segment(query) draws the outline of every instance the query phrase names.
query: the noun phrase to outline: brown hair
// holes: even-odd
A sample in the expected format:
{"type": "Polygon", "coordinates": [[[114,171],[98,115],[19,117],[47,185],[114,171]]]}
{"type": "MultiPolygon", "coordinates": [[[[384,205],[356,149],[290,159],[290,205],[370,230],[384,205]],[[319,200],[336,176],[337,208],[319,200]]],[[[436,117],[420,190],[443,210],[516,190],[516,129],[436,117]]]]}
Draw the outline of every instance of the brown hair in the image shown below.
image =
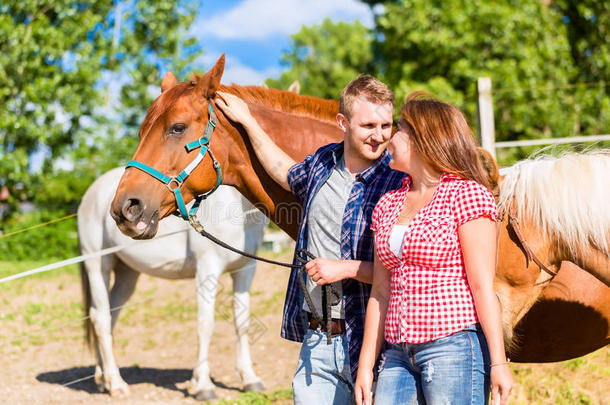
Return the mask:
{"type": "Polygon", "coordinates": [[[462,112],[454,106],[436,99],[430,94],[417,91],[408,95],[400,112],[402,118],[407,125],[407,130],[413,144],[424,161],[429,164],[438,171],[452,173],[462,178],[474,180],[491,190],[492,186],[489,177],[480,159],[472,132],[462,112]]]}
{"type": "Polygon", "coordinates": [[[341,93],[339,103],[339,112],[344,115],[347,119],[351,118],[352,111],[355,100],[362,95],[367,101],[378,104],[391,104],[393,108],[395,99],[393,93],[386,84],[371,76],[365,75],[361,75],[347,84],[341,93]]]}

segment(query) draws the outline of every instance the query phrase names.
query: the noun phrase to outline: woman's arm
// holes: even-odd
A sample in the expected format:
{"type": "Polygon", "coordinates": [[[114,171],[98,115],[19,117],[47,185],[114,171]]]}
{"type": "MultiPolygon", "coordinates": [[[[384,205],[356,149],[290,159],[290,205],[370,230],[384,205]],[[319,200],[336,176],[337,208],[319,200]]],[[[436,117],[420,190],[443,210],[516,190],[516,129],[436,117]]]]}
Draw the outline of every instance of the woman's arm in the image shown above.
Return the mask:
{"type": "Polygon", "coordinates": [[[358,405],[366,404],[371,405],[371,390],[373,379],[373,369],[376,360],[381,350],[384,340],[384,328],[385,320],[390,294],[390,271],[383,266],[379,260],[376,249],[375,248],[373,268],[373,281],[371,293],[367,307],[364,336],[363,343],[359,359],[359,368],[355,388],[355,393],[356,401],[358,405]]]}
{"type": "Polygon", "coordinates": [[[492,404],[496,404],[499,400],[503,405],[507,403],[508,397],[513,385],[513,379],[505,355],[500,306],[494,291],[493,284],[495,273],[497,253],[497,230],[496,223],[485,217],[481,217],[465,223],[458,228],[459,239],[463,255],[468,282],[473,295],[477,314],[487,340],[491,359],[492,404]]]}
{"type": "Polygon", "coordinates": [[[218,97],[216,102],[228,118],[242,125],[248,134],[256,155],[268,174],[280,185],[286,190],[290,191],[288,180],[288,170],[297,163],[275,144],[264,130],[260,126],[256,120],[251,114],[247,105],[243,100],[236,96],[228,93],[221,92],[217,92],[218,97]]]}

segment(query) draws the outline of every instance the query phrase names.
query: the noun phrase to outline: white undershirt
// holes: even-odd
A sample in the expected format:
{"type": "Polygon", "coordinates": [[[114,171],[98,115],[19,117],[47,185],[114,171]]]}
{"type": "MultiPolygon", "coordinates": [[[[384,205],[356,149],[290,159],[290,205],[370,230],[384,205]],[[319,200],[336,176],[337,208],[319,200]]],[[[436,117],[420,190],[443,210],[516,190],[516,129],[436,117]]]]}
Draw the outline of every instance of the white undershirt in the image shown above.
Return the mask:
{"type": "Polygon", "coordinates": [[[398,258],[402,259],[402,249],[404,240],[404,236],[408,225],[395,224],[393,228],[389,239],[390,249],[398,258]]]}

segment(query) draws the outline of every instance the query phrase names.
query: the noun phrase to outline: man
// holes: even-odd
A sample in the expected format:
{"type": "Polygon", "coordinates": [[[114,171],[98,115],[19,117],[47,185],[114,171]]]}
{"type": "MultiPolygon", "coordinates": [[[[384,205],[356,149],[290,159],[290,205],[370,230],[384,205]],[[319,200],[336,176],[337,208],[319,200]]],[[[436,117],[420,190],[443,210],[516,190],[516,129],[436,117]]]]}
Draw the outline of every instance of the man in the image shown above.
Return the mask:
{"type": "Polygon", "coordinates": [[[234,95],[219,93],[217,104],[229,118],[243,125],[251,140],[258,158],[270,176],[285,189],[292,191],[303,206],[303,214],[297,239],[296,249],[306,248],[317,257],[306,265],[308,275],[307,286],[317,313],[322,314],[321,286],[330,283],[341,298],[332,308],[332,344],[327,346],[326,325],[320,325],[311,315],[312,311],[304,301],[298,282],[299,272],[293,269],[288,284],[281,335],[286,339],[303,342],[293,382],[294,404],[346,404],[354,402],[353,388],[357,371],[357,363],[363,336],[366,306],[372,281],[374,245],[370,224],[372,211],[379,198],[387,191],[401,187],[404,174],[391,170],[388,165],[390,160],[386,147],[392,133],[394,95],[386,85],[371,76],[361,76],[348,84],[341,93],[337,122],[344,135],[344,142],[324,146],[298,164],[273,143],[251,115],[246,104],[234,95]]]}

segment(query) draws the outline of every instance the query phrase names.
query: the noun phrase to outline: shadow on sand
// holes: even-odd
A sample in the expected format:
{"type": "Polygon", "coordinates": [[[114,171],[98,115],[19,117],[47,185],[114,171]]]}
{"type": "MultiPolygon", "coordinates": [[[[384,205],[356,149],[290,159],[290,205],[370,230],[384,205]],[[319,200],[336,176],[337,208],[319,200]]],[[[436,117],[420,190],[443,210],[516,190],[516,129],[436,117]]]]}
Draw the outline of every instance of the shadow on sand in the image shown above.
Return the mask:
{"type": "MultiPolygon", "coordinates": [[[[192,370],[188,369],[170,369],[144,368],[134,366],[130,367],[125,367],[120,369],[121,375],[128,385],[133,385],[141,383],[149,383],[153,385],[175,391],[182,392],[185,396],[189,395],[186,388],[180,388],[176,385],[189,381],[192,375],[192,370]]],[[[94,366],[89,367],[76,367],[60,370],[41,373],[36,376],[37,381],[65,386],[76,391],[82,391],[94,394],[99,392],[92,376],[94,372],[94,366]]],[[[212,381],[216,387],[233,391],[241,391],[241,388],[228,386],[212,378],[212,381]]]]}

